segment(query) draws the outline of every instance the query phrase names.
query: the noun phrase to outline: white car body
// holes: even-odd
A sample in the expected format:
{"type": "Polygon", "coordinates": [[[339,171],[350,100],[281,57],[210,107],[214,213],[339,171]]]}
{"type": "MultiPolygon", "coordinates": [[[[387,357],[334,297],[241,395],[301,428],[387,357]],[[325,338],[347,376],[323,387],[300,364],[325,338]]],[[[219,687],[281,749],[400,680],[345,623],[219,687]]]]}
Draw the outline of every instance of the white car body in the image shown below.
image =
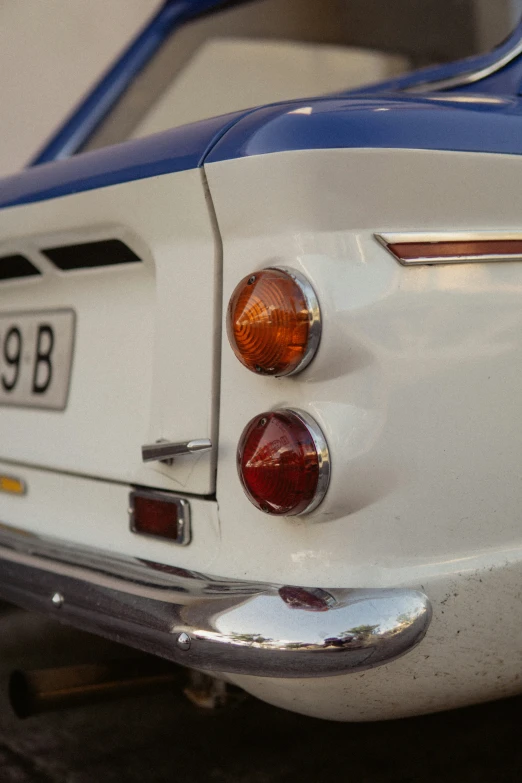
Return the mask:
{"type": "MultiPolygon", "coordinates": [[[[0,257],[22,253],[41,273],[39,277],[0,283],[0,315],[73,308],[77,318],[68,406],[61,412],[5,406],[0,409],[0,474],[25,482],[27,494],[0,494],[1,596],[55,614],[58,618],[219,675],[275,705],[331,720],[374,720],[429,712],[520,692],[522,555],[519,517],[522,446],[518,410],[522,384],[521,258],[402,266],[375,235],[512,238],[522,233],[521,154],[387,142],[272,149],[266,139],[279,122],[320,123],[322,103],[301,101],[264,116],[251,131],[249,114],[238,119],[200,166],[154,168],[150,160],[130,175],[127,162],[152,146],[150,140],[130,142],[114,154],[104,151],[34,169],[6,181],[0,219],[0,257]],[[276,379],[247,372],[229,347],[223,319],[232,291],[243,276],[274,264],[298,270],[310,281],[320,301],[323,329],[319,351],[310,366],[295,377],[276,379]],[[261,412],[283,408],[304,410],[320,425],[328,444],[332,468],[329,490],[317,510],[301,518],[276,518],[257,510],[244,494],[237,474],[236,448],[246,422],[261,412]],[[128,498],[133,486],[171,492],[190,503],[192,539],[187,547],[135,534],[128,525],[128,498]],[[116,238],[124,241],[142,260],[137,264],[60,272],[41,249],[116,238]],[[142,463],[141,447],[161,439],[180,442],[207,437],[214,445],[210,452],[176,458],[173,464],[142,463]],[[280,585],[301,587],[333,599],[325,613],[283,603],[277,592],[280,585]],[[327,648],[335,618],[378,629],[344,649],[327,648]],[[161,585],[121,573],[140,564],[159,564],[161,585]],[[148,621],[147,606],[176,606],[176,620],[148,621]],[[243,133],[242,153],[218,155],[236,132],[243,133]],[[204,603],[216,600],[216,585],[225,585],[209,625],[204,603]],[[388,649],[387,635],[407,633],[403,647],[388,649]],[[190,594],[190,578],[198,584],[191,599],[179,598],[180,584],[190,594]],[[306,647],[301,665],[288,640],[306,647]],[[205,644],[220,647],[214,658],[205,659],[205,644]],[[209,599],[201,574],[212,574],[209,599]],[[279,636],[261,638],[272,622],[279,636]],[[190,636],[193,647],[184,649],[179,634],[190,636]],[[381,610],[383,623],[370,623],[381,610]]],[[[429,118],[438,105],[409,98],[398,109],[392,97],[363,105],[371,132],[393,135],[386,113],[409,121],[408,106],[429,118]]],[[[158,138],[157,166],[184,141],[183,131],[158,138]]],[[[448,134],[465,101],[445,99],[448,134]]]]}

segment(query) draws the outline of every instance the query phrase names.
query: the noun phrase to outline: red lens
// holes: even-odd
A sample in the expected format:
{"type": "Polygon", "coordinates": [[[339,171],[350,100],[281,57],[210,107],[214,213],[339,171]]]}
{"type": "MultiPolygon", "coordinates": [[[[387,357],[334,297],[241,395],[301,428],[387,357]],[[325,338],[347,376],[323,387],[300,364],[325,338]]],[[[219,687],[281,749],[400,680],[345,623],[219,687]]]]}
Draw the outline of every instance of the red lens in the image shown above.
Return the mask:
{"type": "Polygon", "coordinates": [[[187,544],[190,539],[189,512],[188,501],[171,497],[165,494],[136,491],[130,495],[131,521],[131,528],[133,532],[171,540],[179,544],[187,544]]]}
{"type": "Polygon", "coordinates": [[[310,427],[295,411],[280,411],[264,413],[252,419],[246,427],[240,440],[237,457],[239,474],[244,488],[250,500],[264,512],[277,515],[298,515],[314,507],[325,493],[328,480],[327,473],[329,467],[326,446],[319,430],[313,433],[310,427]],[[316,439],[320,435],[321,445],[316,439]]]}

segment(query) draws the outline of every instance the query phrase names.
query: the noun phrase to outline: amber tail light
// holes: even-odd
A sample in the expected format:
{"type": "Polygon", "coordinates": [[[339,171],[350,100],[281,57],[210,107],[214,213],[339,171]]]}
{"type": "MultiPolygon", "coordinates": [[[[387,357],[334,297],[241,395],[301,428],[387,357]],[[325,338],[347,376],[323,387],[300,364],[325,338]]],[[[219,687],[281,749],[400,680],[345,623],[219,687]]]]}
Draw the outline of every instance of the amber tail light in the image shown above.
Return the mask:
{"type": "Polygon", "coordinates": [[[311,286],[303,276],[291,270],[276,268],[268,268],[245,277],[235,289],[230,300],[227,317],[227,330],[230,343],[238,359],[250,370],[259,374],[277,376],[291,375],[301,371],[310,363],[318,347],[320,338],[320,311],[316,296],[311,286]]]}
{"type": "Polygon", "coordinates": [[[237,454],[238,471],[244,489],[251,502],[264,512],[275,515],[293,516],[311,512],[319,505],[327,491],[330,474],[330,462],[327,444],[317,423],[304,412],[284,409],[260,414],[251,420],[245,428],[241,437],[237,454]]]}

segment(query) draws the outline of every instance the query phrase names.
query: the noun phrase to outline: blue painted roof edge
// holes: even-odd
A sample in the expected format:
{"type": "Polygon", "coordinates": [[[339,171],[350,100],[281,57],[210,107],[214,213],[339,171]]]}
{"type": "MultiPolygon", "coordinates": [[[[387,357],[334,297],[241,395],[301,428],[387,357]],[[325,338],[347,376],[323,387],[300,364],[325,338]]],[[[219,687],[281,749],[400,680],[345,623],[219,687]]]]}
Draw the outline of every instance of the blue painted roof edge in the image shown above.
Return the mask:
{"type": "Polygon", "coordinates": [[[61,160],[53,161],[25,169],[16,174],[0,179],[0,208],[41,201],[135,180],[197,168],[202,165],[209,150],[230,127],[248,112],[243,111],[206,120],[170,130],[141,139],[126,142],[61,160]]]}
{"type": "Polygon", "coordinates": [[[130,181],[199,167],[204,164],[244,157],[294,150],[345,148],[392,148],[522,154],[522,102],[515,98],[442,94],[429,96],[396,94],[325,98],[279,104],[235,113],[181,127],[148,137],[28,169],[0,181],[0,208],[35,202],[130,181]]]}
{"type": "Polygon", "coordinates": [[[241,118],[213,145],[206,157],[205,164],[284,151],[341,148],[392,148],[491,153],[522,155],[522,102],[516,97],[498,97],[442,93],[424,96],[403,94],[356,96],[324,98],[305,102],[274,105],[260,109],[241,118]]]}

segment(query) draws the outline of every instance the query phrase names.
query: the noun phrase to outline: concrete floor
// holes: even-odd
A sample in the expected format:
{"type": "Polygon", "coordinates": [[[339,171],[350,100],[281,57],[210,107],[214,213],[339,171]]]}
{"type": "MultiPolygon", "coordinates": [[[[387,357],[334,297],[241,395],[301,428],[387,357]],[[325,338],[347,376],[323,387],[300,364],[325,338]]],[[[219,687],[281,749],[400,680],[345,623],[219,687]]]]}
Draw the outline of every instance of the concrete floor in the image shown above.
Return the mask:
{"type": "Polygon", "coordinates": [[[194,708],[180,692],[170,691],[38,716],[20,721],[13,716],[6,698],[7,674],[14,667],[47,667],[112,658],[119,654],[118,647],[4,605],[0,610],[0,783],[149,783],[179,781],[194,783],[330,783],[334,781],[365,783],[517,783],[522,779],[522,745],[519,731],[522,697],[454,712],[401,721],[372,724],[335,724],[292,715],[249,698],[235,707],[211,713],[194,708]]]}

